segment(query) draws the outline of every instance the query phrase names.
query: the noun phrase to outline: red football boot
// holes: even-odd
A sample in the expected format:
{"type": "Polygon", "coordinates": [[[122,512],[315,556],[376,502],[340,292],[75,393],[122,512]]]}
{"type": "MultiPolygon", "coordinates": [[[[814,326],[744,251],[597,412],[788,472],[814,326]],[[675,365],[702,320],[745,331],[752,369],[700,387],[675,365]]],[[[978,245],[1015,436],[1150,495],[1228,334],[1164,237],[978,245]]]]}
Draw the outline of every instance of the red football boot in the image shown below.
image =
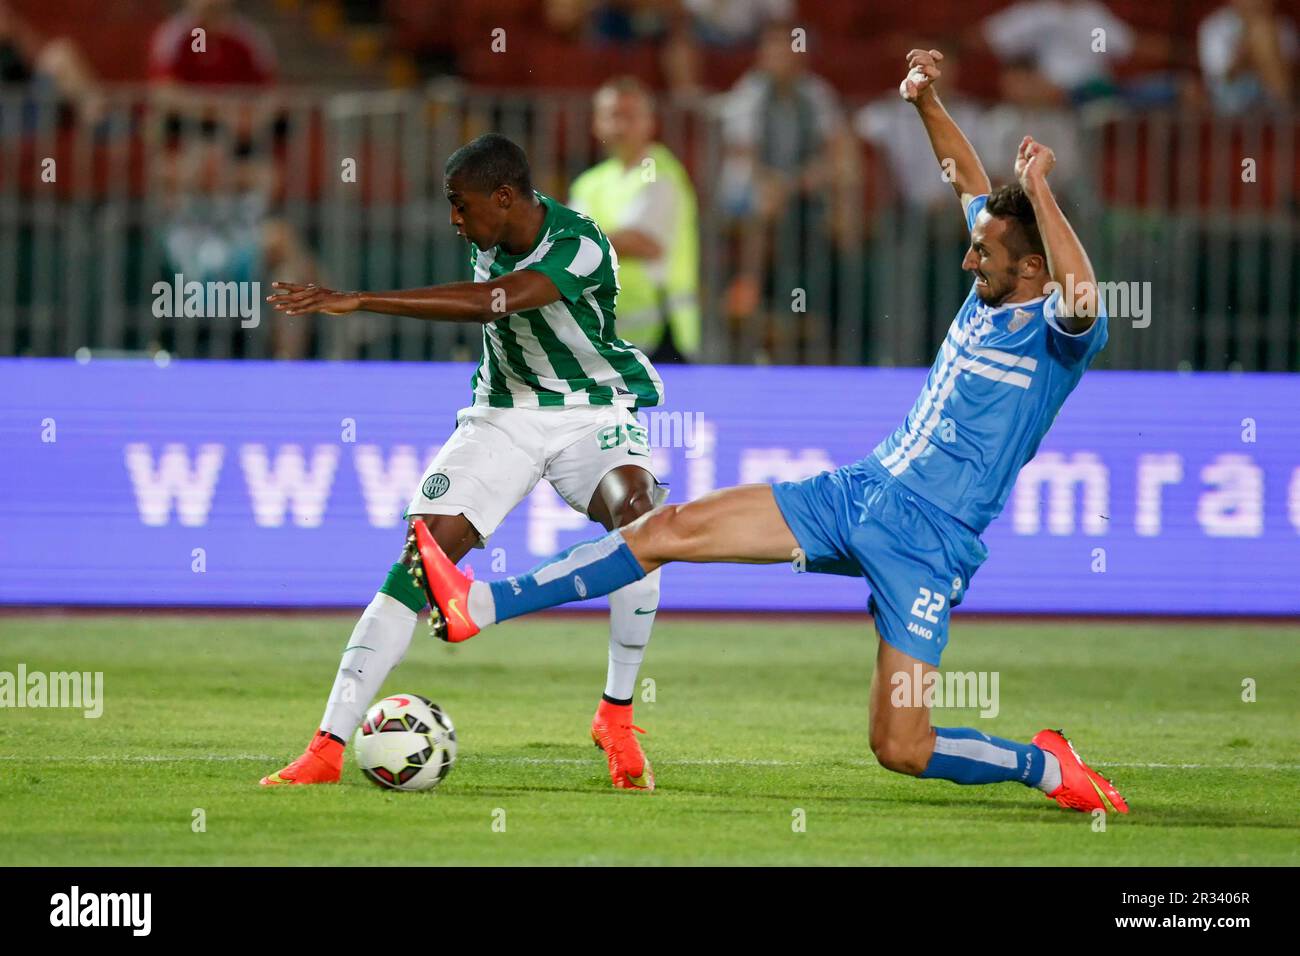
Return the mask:
{"type": "Polygon", "coordinates": [[[1101,809],[1106,812],[1129,813],[1128,805],[1111,782],[1086,765],[1079,756],[1070,742],[1060,730],[1043,729],[1032,740],[1033,744],[1054,755],[1059,762],[1061,775],[1061,786],[1045,796],[1055,800],[1060,806],[1086,812],[1101,809]]]}
{"type": "Polygon", "coordinates": [[[468,616],[468,594],[472,579],[458,569],[444,553],[423,521],[416,521],[413,526],[417,559],[411,569],[411,573],[423,588],[429,600],[433,613],[430,625],[435,637],[451,643],[463,642],[478,633],[480,628],[468,616]]]}
{"type": "Polygon", "coordinates": [[[261,779],[260,786],[270,786],[321,784],[339,783],[343,764],[344,745],[323,732],[318,732],[307,749],[299,758],[280,770],[261,779]]]}
{"type": "Polygon", "coordinates": [[[653,791],[655,785],[652,768],[635,735],[646,732],[632,724],[632,705],[613,704],[602,698],[591,725],[591,736],[596,746],[605,752],[612,784],[617,788],[653,791]]]}

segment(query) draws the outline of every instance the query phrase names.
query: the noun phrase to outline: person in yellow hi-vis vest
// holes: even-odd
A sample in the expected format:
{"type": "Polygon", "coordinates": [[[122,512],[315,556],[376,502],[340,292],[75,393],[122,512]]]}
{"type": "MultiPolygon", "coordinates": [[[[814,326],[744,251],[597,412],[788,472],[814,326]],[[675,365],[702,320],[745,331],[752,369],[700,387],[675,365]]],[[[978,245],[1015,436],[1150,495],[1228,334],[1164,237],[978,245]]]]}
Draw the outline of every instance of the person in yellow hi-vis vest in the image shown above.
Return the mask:
{"type": "Polygon", "coordinates": [[[656,363],[690,360],[698,355],[700,344],[698,221],[695,192],[685,169],[667,148],[653,140],[655,120],[652,94],[634,77],[612,79],[595,92],[593,107],[593,133],[610,157],[580,175],[572,185],[569,206],[593,218],[609,238],[619,260],[618,336],[636,345],[656,363]]]}

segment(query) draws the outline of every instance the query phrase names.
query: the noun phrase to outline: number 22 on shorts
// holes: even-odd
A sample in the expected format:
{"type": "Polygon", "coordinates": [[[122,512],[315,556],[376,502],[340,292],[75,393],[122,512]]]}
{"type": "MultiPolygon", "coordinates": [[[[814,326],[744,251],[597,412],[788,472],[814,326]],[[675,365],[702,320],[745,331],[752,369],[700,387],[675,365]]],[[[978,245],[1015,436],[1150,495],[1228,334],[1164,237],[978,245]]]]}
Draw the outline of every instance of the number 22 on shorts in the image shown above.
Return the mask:
{"type": "Polygon", "coordinates": [[[938,615],[943,609],[947,601],[947,597],[940,592],[933,592],[929,589],[922,587],[919,591],[919,595],[912,605],[911,615],[932,623],[939,623],[938,615]]]}

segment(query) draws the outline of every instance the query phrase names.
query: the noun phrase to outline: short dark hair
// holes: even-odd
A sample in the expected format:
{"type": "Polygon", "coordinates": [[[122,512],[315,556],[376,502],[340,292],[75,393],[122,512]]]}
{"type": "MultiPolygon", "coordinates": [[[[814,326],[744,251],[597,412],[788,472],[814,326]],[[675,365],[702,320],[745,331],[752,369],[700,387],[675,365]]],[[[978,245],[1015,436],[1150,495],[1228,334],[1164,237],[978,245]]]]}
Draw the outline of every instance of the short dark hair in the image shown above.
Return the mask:
{"type": "Polygon", "coordinates": [[[529,162],[523,149],[506,137],[496,133],[489,133],[480,136],[453,152],[445,164],[444,174],[447,179],[461,178],[466,186],[475,191],[489,193],[506,184],[529,197],[533,192],[529,162]]]}
{"type": "Polygon", "coordinates": [[[985,208],[989,215],[1008,222],[1005,244],[1010,254],[1018,260],[1030,254],[1047,255],[1040,235],[1031,201],[1019,184],[1001,186],[990,194],[985,208]]]}

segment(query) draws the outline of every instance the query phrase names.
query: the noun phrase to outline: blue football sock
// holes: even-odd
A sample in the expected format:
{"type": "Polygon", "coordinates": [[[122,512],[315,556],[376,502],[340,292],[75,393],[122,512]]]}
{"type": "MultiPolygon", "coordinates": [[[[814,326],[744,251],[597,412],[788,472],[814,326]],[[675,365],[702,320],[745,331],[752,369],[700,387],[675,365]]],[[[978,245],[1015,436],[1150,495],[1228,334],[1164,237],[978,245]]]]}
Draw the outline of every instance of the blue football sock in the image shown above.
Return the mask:
{"type": "Polygon", "coordinates": [[[495,608],[495,621],[500,621],[569,602],[606,595],[644,577],[646,573],[618,530],[599,538],[584,541],[559,554],[524,575],[491,582],[490,588],[495,608]]]}
{"type": "Polygon", "coordinates": [[[959,784],[987,784],[1008,781],[1017,781],[1036,788],[1042,778],[1046,756],[1039,747],[987,735],[970,728],[935,728],[936,736],[934,753],[920,777],[946,779],[959,784]]]}

